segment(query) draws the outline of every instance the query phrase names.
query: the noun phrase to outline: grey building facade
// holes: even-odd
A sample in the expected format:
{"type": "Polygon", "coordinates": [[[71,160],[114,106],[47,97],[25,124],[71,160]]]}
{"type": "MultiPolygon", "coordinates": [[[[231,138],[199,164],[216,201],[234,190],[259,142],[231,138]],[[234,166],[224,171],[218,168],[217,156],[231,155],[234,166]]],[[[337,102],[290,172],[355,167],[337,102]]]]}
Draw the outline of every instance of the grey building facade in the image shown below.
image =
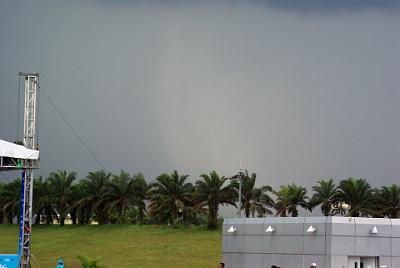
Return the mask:
{"type": "Polygon", "coordinates": [[[400,219],[339,217],[269,217],[265,218],[241,218],[225,219],[223,226],[223,260],[226,268],[269,268],[274,265],[283,268],[309,268],[312,263],[316,263],[318,268],[400,268],[400,219]]]}

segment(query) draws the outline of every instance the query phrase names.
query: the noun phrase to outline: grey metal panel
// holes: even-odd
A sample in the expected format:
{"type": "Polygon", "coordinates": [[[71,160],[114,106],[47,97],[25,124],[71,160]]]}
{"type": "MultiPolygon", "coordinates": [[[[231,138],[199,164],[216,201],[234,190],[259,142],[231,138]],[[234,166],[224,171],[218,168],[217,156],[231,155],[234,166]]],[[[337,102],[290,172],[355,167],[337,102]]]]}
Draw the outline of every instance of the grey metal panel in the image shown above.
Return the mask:
{"type": "Polygon", "coordinates": [[[244,239],[244,243],[243,252],[248,253],[263,253],[264,251],[264,236],[245,236],[244,239]]]}
{"type": "Polygon", "coordinates": [[[322,256],[322,260],[318,267],[331,268],[347,268],[347,256],[356,256],[371,257],[380,256],[381,264],[389,267],[400,268],[400,220],[376,219],[358,219],[343,217],[311,217],[309,218],[276,218],[254,219],[228,219],[224,222],[223,237],[223,256],[231,266],[225,266],[230,268],[257,267],[262,260],[265,268],[269,268],[273,265],[289,268],[300,268],[302,265],[307,268],[311,257],[315,255],[322,256]],[[305,232],[309,225],[313,225],[318,230],[313,235],[305,232]],[[238,231],[231,235],[225,231],[233,225],[238,231]],[[270,225],[276,230],[272,233],[265,233],[265,229],[270,225]],[[375,225],[380,233],[374,235],[370,232],[375,225]],[[396,255],[392,263],[390,255],[396,255]],[[326,219],[325,230],[323,223],[326,219]],[[246,256],[242,254],[248,252],[246,256]]]}
{"type": "Polygon", "coordinates": [[[355,237],[349,236],[327,236],[326,239],[326,249],[327,255],[331,254],[333,256],[346,256],[350,255],[350,256],[355,254],[355,237]]]}
{"type": "Polygon", "coordinates": [[[225,252],[227,248],[227,237],[228,236],[224,235],[222,237],[222,252],[225,252]]]}
{"type": "Polygon", "coordinates": [[[243,235],[245,231],[245,219],[243,218],[229,218],[224,220],[223,229],[223,235],[226,235],[230,236],[235,235],[233,236],[239,235],[243,235]],[[237,230],[235,233],[228,233],[227,230],[232,226],[233,226],[238,229],[237,230]]]}
{"type": "Polygon", "coordinates": [[[354,218],[350,217],[329,217],[327,218],[326,227],[326,234],[329,235],[338,235],[351,236],[355,236],[355,222],[354,218]]]}
{"type": "Polygon", "coordinates": [[[400,257],[400,238],[392,238],[392,256],[395,257],[400,257]]]}
{"type": "Polygon", "coordinates": [[[301,266],[303,262],[303,255],[284,255],[283,260],[283,268],[299,268],[299,266],[301,266]]]}
{"type": "Polygon", "coordinates": [[[326,255],[324,258],[324,267],[327,268],[331,268],[331,257],[330,255],[326,255]]]}
{"type": "Polygon", "coordinates": [[[392,258],[390,257],[380,257],[379,260],[379,266],[382,267],[392,268],[393,267],[392,264],[392,258]]]}
{"type": "Polygon", "coordinates": [[[273,265],[275,265],[279,267],[284,267],[283,264],[283,255],[279,254],[263,254],[264,264],[264,266],[265,268],[269,268],[273,265]]]}
{"type": "Polygon", "coordinates": [[[225,265],[225,267],[229,267],[229,265],[228,265],[232,257],[231,258],[232,253],[223,253],[222,256],[222,260],[221,260],[225,265]]]}
{"type": "Polygon", "coordinates": [[[263,235],[264,223],[264,218],[247,218],[245,222],[245,235],[263,235]]]}
{"type": "Polygon", "coordinates": [[[303,267],[306,268],[310,268],[310,265],[315,262],[316,263],[318,268],[325,268],[325,257],[322,255],[304,255],[303,262],[303,267]]]}
{"type": "Polygon", "coordinates": [[[393,268],[397,268],[400,267],[400,257],[392,257],[392,266],[393,268]]]}
{"type": "Polygon", "coordinates": [[[268,253],[281,254],[283,250],[281,249],[284,247],[284,243],[282,243],[282,236],[264,236],[264,253],[268,253]]]}
{"type": "Polygon", "coordinates": [[[391,256],[391,238],[375,237],[356,237],[356,247],[355,256],[366,256],[364,257],[372,256],[370,257],[377,256],[391,256]]]}
{"type": "Polygon", "coordinates": [[[400,238],[400,219],[391,219],[392,229],[392,237],[395,237],[400,238]]]}
{"type": "Polygon", "coordinates": [[[237,235],[239,236],[226,236],[227,245],[226,247],[226,251],[224,252],[230,253],[228,252],[235,253],[240,253],[244,252],[245,240],[245,236],[241,236],[237,235]]]}
{"type": "Polygon", "coordinates": [[[246,268],[248,267],[244,267],[244,258],[243,254],[233,253],[232,253],[229,261],[226,265],[227,268],[246,268]]]}
{"type": "Polygon", "coordinates": [[[283,231],[284,235],[303,235],[304,231],[304,225],[305,217],[285,217],[284,220],[283,227],[283,231]]]}
{"type": "Polygon", "coordinates": [[[354,268],[348,266],[348,257],[347,255],[345,256],[331,256],[330,259],[330,266],[326,266],[325,268],[354,268]]]}
{"type": "Polygon", "coordinates": [[[247,268],[264,268],[263,262],[263,258],[264,259],[262,254],[244,254],[244,267],[247,268]]]}
{"type": "Polygon", "coordinates": [[[281,252],[285,254],[303,254],[303,237],[305,236],[280,236],[280,241],[282,250],[281,252]]]}
{"type": "Polygon", "coordinates": [[[390,219],[382,218],[355,218],[356,226],[356,236],[363,236],[384,237],[390,237],[392,236],[392,232],[391,223],[390,219]],[[378,230],[378,234],[371,234],[371,230],[372,230],[374,226],[376,226],[378,230]]]}
{"type": "Polygon", "coordinates": [[[264,223],[264,235],[271,236],[284,235],[283,228],[284,218],[282,217],[266,217],[264,223]],[[273,233],[266,233],[265,231],[268,227],[270,225],[275,229],[273,233]]]}
{"type": "Polygon", "coordinates": [[[321,236],[325,236],[326,228],[327,217],[306,217],[304,223],[304,235],[309,236],[317,236],[315,235],[321,236]],[[311,227],[311,225],[316,229],[314,233],[310,233],[306,232],[306,231],[310,225],[311,227]]]}
{"type": "Polygon", "coordinates": [[[325,236],[305,236],[304,235],[303,240],[304,246],[303,244],[304,251],[303,249],[304,254],[311,254],[324,255],[325,253],[325,236]]]}

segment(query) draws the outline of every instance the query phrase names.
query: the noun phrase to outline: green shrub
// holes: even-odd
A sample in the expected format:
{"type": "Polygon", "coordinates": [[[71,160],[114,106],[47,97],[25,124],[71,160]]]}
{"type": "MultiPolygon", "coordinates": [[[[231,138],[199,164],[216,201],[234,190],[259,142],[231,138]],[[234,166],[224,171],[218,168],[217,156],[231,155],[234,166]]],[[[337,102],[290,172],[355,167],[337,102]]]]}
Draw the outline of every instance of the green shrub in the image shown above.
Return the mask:
{"type": "Polygon", "coordinates": [[[82,267],[83,268],[99,268],[98,262],[100,261],[97,259],[92,259],[86,256],[80,255],[76,257],[81,261],[82,267]]]}

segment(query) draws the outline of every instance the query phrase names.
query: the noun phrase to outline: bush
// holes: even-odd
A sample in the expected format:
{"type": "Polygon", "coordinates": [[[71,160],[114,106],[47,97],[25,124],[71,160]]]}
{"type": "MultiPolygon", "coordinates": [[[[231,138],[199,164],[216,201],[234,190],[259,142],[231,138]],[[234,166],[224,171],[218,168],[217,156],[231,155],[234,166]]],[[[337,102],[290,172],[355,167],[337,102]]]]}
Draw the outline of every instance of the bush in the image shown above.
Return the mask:
{"type": "Polygon", "coordinates": [[[76,257],[81,261],[82,267],[83,268],[99,268],[98,262],[100,261],[97,259],[90,259],[89,257],[81,255],[80,255],[76,257]]]}

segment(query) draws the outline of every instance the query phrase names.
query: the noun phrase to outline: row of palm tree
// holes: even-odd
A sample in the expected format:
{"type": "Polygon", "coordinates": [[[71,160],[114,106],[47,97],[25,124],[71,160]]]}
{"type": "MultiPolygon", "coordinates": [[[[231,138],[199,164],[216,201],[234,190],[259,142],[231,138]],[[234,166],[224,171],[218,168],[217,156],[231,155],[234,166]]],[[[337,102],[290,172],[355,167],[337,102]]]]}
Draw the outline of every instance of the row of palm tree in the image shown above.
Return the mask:
{"type": "MultiPolygon", "coordinates": [[[[99,224],[116,223],[140,223],[169,224],[174,227],[177,223],[206,224],[211,229],[217,228],[219,224],[218,210],[221,205],[230,205],[236,207],[239,197],[239,181],[219,176],[215,171],[201,175],[199,180],[191,183],[188,175],[180,175],[177,171],[162,174],[149,184],[140,172],[132,176],[123,170],[118,174],[113,174],[102,171],[89,172],[85,178],[77,181],[76,173],[59,170],[51,173],[47,179],[40,178],[34,179],[34,208],[35,222],[50,224],[56,219],[63,226],[67,218],[74,224],[89,224],[96,220],[99,224]]],[[[242,177],[241,207],[246,217],[262,217],[269,215],[298,217],[300,209],[311,211],[319,206],[322,214],[327,216],[336,214],[359,217],[379,217],[400,218],[400,185],[395,185],[373,188],[366,180],[349,178],[341,181],[336,186],[333,179],[321,180],[311,188],[313,193],[309,196],[306,188],[295,184],[283,185],[276,191],[269,186],[256,187],[256,174],[245,171],[242,177]]],[[[0,183],[0,222],[12,223],[19,213],[21,179],[8,183],[0,183]]]]}

